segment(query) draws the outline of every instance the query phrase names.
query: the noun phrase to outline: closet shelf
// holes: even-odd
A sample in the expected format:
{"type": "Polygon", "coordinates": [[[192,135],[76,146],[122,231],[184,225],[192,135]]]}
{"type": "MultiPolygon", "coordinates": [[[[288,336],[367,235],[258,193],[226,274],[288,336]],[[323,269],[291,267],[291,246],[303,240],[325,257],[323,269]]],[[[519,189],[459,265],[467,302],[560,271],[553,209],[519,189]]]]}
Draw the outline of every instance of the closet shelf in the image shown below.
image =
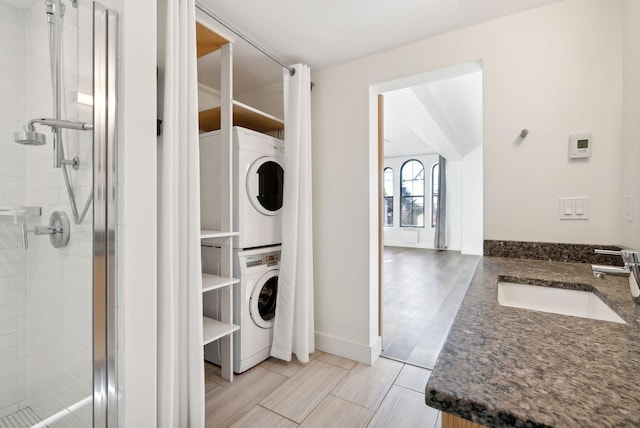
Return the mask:
{"type": "Polygon", "coordinates": [[[222,238],[231,237],[239,235],[239,232],[230,232],[215,230],[208,230],[204,229],[200,231],[200,238],[202,239],[217,238],[222,238]]]}
{"type": "Polygon", "coordinates": [[[225,287],[238,283],[239,279],[220,276],[206,273],[202,273],[202,292],[210,291],[225,287]]]}
{"type": "MultiPolygon", "coordinates": [[[[284,121],[280,119],[237,101],[233,101],[233,125],[246,128],[263,133],[273,131],[284,130],[284,121]]],[[[220,129],[220,107],[213,107],[213,108],[205,110],[199,112],[199,128],[201,132],[207,132],[220,129]]]]}
{"type": "Polygon", "coordinates": [[[220,49],[222,45],[229,43],[229,41],[212,31],[204,25],[196,21],[196,54],[198,58],[220,49]]]}
{"type": "Polygon", "coordinates": [[[211,318],[203,317],[203,345],[207,345],[207,344],[219,339],[232,333],[240,328],[240,327],[234,324],[227,324],[211,318]]]}

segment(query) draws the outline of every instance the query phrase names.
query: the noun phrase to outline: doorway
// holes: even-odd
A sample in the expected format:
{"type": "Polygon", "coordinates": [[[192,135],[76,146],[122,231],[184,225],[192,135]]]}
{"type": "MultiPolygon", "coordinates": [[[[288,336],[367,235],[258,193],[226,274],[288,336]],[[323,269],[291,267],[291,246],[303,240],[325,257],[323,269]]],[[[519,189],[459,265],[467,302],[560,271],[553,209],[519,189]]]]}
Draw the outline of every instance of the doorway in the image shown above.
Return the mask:
{"type": "Polygon", "coordinates": [[[480,63],[468,63],[376,86],[379,96],[379,162],[380,214],[379,243],[379,311],[382,342],[382,355],[432,369],[482,253],[482,68],[480,63]]]}

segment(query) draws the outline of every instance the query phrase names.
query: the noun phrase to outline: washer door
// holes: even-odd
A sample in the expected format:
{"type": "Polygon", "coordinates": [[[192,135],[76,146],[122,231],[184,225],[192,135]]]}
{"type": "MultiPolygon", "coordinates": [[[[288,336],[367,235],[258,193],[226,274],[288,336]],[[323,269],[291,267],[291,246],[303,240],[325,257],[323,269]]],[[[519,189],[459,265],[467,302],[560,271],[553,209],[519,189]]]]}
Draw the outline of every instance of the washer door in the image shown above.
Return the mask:
{"type": "Polygon", "coordinates": [[[257,159],[250,167],[247,173],[246,180],[246,190],[250,201],[254,208],[263,214],[271,216],[276,215],[280,212],[282,206],[283,194],[283,179],[284,171],[280,160],[274,157],[267,156],[257,159]]]}
{"type": "Polygon", "coordinates": [[[257,282],[251,294],[249,305],[249,310],[251,318],[257,326],[265,329],[273,327],[273,319],[275,315],[277,294],[279,269],[273,269],[266,272],[257,282]]]}

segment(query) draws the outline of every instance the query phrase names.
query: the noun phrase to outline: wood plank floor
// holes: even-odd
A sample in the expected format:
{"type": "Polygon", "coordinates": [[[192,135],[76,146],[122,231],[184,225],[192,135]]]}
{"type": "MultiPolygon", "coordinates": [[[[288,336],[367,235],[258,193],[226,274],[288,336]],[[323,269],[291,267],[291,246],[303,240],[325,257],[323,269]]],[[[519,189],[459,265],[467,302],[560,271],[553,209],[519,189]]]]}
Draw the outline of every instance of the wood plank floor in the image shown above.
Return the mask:
{"type": "Polygon", "coordinates": [[[481,257],[464,255],[459,252],[397,247],[385,247],[383,257],[383,351],[382,355],[427,368],[433,367],[481,257]]]}
{"type": "Polygon", "coordinates": [[[440,412],[425,405],[423,393],[431,371],[380,357],[372,367],[318,351],[313,354],[309,363],[305,364],[295,361],[287,363],[274,359],[270,359],[240,375],[236,375],[232,384],[221,378],[219,367],[205,362],[206,408],[206,428],[243,427],[271,427],[275,428],[304,427],[343,427],[347,428],[366,427],[418,427],[435,428],[440,426],[440,412]]]}

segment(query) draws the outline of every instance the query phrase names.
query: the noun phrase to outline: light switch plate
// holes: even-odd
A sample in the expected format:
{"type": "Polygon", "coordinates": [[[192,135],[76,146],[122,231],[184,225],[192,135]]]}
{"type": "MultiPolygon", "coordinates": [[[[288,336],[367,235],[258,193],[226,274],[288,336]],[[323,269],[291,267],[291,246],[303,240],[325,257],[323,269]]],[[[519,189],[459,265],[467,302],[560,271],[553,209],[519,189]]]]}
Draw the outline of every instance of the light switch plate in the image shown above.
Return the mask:
{"type": "Polygon", "coordinates": [[[633,194],[629,194],[624,196],[624,206],[625,220],[630,222],[633,221],[633,194]]]}
{"type": "Polygon", "coordinates": [[[588,208],[588,197],[563,197],[559,199],[559,218],[562,220],[588,220],[589,209],[588,208]]]}

